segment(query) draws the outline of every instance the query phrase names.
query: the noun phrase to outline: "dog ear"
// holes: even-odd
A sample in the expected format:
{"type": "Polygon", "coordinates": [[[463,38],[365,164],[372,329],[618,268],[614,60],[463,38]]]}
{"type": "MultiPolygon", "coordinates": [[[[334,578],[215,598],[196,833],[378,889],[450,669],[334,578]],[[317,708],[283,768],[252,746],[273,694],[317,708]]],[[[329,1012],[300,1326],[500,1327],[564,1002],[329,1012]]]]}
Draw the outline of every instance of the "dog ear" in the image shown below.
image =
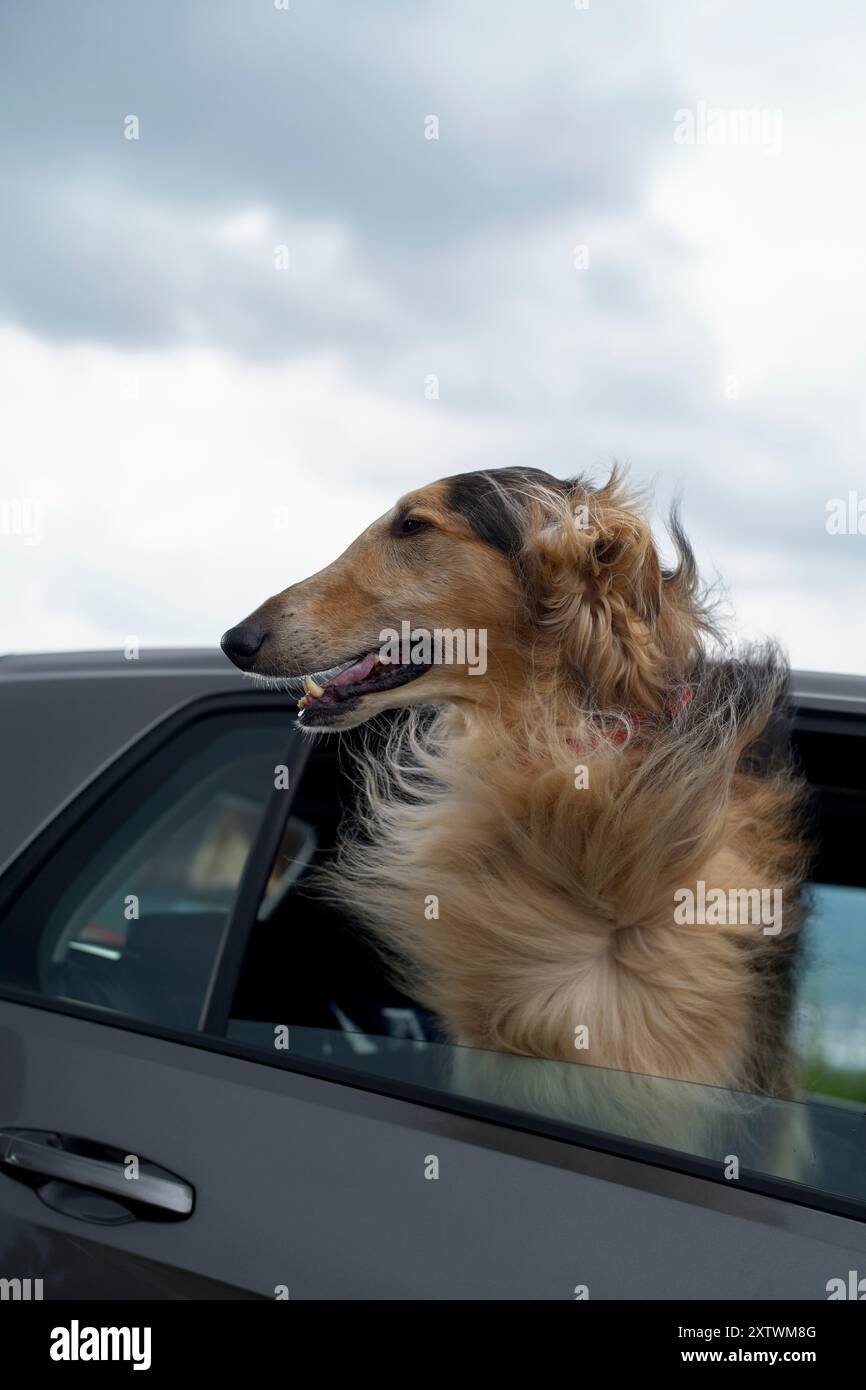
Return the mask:
{"type": "Polygon", "coordinates": [[[636,513],[614,511],[601,514],[597,534],[589,549],[587,597],[590,602],[606,599],[629,607],[643,621],[653,625],[660,614],[662,599],[662,575],[655,545],[649,525],[643,517],[636,513]]]}
{"type": "Polygon", "coordinates": [[[557,660],[563,660],[602,705],[663,710],[672,672],[679,681],[695,652],[703,620],[701,607],[672,580],[664,580],[656,544],[639,495],[635,498],[616,469],[608,483],[597,491],[581,480],[567,490],[533,497],[526,510],[521,572],[534,631],[547,637],[557,660]]]}
{"type": "Polygon", "coordinates": [[[528,500],[524,518],[526,541],[522,558],[522,571],[542,622],[563,624],[578,603],[593,609],[601,606],[651,624],[658,615],[662,601],[661,570],[650,526],[626,488],[621,471],[615,468],[605,486],[594,490],[583,480],[574,480],[564,491],[539,490],[528,500]]]}

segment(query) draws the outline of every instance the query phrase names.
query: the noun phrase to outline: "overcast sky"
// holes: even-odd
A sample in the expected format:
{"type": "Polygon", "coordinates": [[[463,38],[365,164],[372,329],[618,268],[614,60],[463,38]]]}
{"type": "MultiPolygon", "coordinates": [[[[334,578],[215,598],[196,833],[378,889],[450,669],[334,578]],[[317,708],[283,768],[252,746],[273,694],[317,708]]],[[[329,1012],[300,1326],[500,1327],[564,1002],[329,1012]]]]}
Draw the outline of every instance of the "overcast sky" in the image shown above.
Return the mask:
{"type": "Polygon", "coordinates": [[[659,516],[676,490],[705,574],[726,579],[739,631],[780,635],[796,666],[866,672],[866,534],[828,534],[827,503],[853,492],[866,511],[866,86],[863,81],[866,9],[854,0],[739,0],[695,5],[694,0],[420,0],[291,0],[287,11],[268,0],[32,0],[0,10],[3,212],[0,222],[0,648],[17,651],[217,642],[221,632],[274,592],[325,564],[406,489],[454,471],[519,463],[602,476],[614,456],[654,486],[659,516]]]}

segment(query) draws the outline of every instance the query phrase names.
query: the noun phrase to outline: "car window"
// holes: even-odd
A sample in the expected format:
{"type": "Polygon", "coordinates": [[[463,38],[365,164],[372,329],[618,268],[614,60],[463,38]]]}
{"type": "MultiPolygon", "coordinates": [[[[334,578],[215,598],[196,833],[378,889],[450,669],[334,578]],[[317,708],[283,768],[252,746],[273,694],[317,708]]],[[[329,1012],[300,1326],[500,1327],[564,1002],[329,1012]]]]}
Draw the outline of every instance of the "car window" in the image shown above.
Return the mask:
{"type": "MultiPolygon", "coordinates": [[[[406,1086],[421,1099],[478,1114],[478,1107],[518,1128],[529,1125],[610,1150],[637,1145],[649,1158],[774,1192],[814,1205],[866,1215],[866,1171],[862,1164],[862,1113],[845,1100],[866,1097],[856,1051],[864,1043],[862,1001],[866,979],[866,886],[827,882],[811,884],[806,956],[800,984],[801,1099],[783,1100],[589,1066],[487,1052],[449,1044],[433,1015],[397,989],[371,943],[334,900],[316,889],[315,865],[328,859],[341,835],[352,831],[344,816],[352,794],[332,740],[316,744],[292,804],[292,816],[315,829],[316,847],[280,895],[266,894],[249,939],[226,1032],[230,1041],[279,1065],[339,1068],[350,1082],[393,1093],[406,1086]]],[[[862,823],[860,806],[845,809],[845,824],[862,823]]],[[[821,871],[840,866],[822,854],[821,871]]],[[[838,850],[843,840],[834,821],[833,840],[838,850]]]]}
{"type": "Polygon", "coordinates": [[[797,757],[812,787],[808,834],[812,847],[810,884],[805,894],[806,913],[797,994],[797,1049],[800,1062],[799,1083],[803,1094],[832,1098],[836,1103],[866,1106],[866,859],[862,849],[866,810],[866,720],[806,710],[800,712],[796,740],[797,757]]]}
{"type": "MultiPolygon", "coordinates": [[[[55,999],[81,1003],[176,1028],[197,1028],[214,967],[248,856],[285,755],[289,734],[285,714],[256,713],[207,716],[187,726],[107,795],[62,842],[16,901],[0,930],[0,981],[55,999]]],[[[289,822],[263,905],[278,900],[314,843],[312,828],[289,822]]]]}
{"type": "Polygon", "coordinates": [[[811,909],[807,917],[806,961],[799,992],[798,1025],[798,1050],[801,1060],[801,1085],[808,1092],[866,1105],[866,905],[866,887],[820,883],[810,886],[811,909]]]}
{"type": "MultiPolygon", "coordinates": [[[[278,853],[259,878],[258,901],[249,898],[250,928],[225,1032],[232,1049],[278,1064],[339,1067],[350,1083],[398,1093],[406,1086],[431,1103],[488,1112],[516,1126],[539,1127],[610,1150],[636,1143],[651,1157],[719,1177],[721,1165],[735,1159],[748,1184],[785,1183],[806,1202],[863,1213],[866,1177],[859,1160],[861,1112],[843,1101],[862,1096],[862,1019],[865,886],[850,882],[813,884],[807,965],[801,990],[800,1035],[813,1101],[803,1104],[593,1067],[488,1053],[448,1044],[435,1017],[397,988],[371,944],[335,902],[315,889],[315,867],[332,855],[354,795],[335,741],[319,740],[289,798],[278,853]]],[[[197,1030],[245,867],[283,761],[301,766],[291,742],[312,746],[292,731],[284,709],[207,716],[184,728],[88,810],[18,895],[0,927],[0,984],[167,1027],[197,1030]]]]}

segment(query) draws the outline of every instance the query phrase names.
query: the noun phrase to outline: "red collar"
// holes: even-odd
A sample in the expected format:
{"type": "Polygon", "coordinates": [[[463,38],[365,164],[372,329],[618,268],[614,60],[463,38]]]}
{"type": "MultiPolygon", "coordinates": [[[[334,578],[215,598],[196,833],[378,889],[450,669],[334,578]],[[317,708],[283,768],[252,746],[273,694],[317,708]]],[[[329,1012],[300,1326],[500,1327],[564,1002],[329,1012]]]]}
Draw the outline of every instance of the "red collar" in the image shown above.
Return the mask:
{"type": "MultiPolygon", "coordinates": [[[[640,711],[630,710],[624,712],[623,717],[601,726],[599,731],[592,734],[589,745],[581,746],[576,739],[568,738],[567,743],[577,752],[591,751],[602,740],[614,745],[620,745],[626,743],[639,734],[650,732],[656,723],[652,717],[648,717],[640,711]]],[[[672,718],[689,705],[694,695],[694,688],[690,686],[681,686],[676,693],[664,702],[668,714],[672,718]]]]}

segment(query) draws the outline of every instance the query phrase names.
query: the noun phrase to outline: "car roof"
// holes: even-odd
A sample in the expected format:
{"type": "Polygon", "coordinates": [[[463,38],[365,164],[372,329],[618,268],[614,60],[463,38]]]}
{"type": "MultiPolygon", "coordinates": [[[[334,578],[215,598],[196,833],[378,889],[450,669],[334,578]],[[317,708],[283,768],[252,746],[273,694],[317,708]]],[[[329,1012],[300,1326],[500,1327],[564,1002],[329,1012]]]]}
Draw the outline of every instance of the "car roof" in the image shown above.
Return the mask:
{"type": "Polygon", "coordinates": [[[174,709],[207,694],[248,694],[257,688],[218,649],[182,648],[174,649],[142,649],[136,659],[127,659],[121,651],[21,654],[0,657],[0,764],[4,769],[3,814],[0,818],[0,867],[4,865],[76,793],[123,750],[174,709]]]}
{"type": "Polygon", "coordinates": [[[173,676],[189,670],[197,674],[212,672],[224,677],[243,679],[242,674],[232,665],[219,648],[204,647],[158,648],[143,647],[137,657],[128,657],[122,649],[39,653],[11,653],[0,656],[0,680],[11,677],[68,677],[80,671],[92,675],[136,675],[156,670],[173,676]]]}

